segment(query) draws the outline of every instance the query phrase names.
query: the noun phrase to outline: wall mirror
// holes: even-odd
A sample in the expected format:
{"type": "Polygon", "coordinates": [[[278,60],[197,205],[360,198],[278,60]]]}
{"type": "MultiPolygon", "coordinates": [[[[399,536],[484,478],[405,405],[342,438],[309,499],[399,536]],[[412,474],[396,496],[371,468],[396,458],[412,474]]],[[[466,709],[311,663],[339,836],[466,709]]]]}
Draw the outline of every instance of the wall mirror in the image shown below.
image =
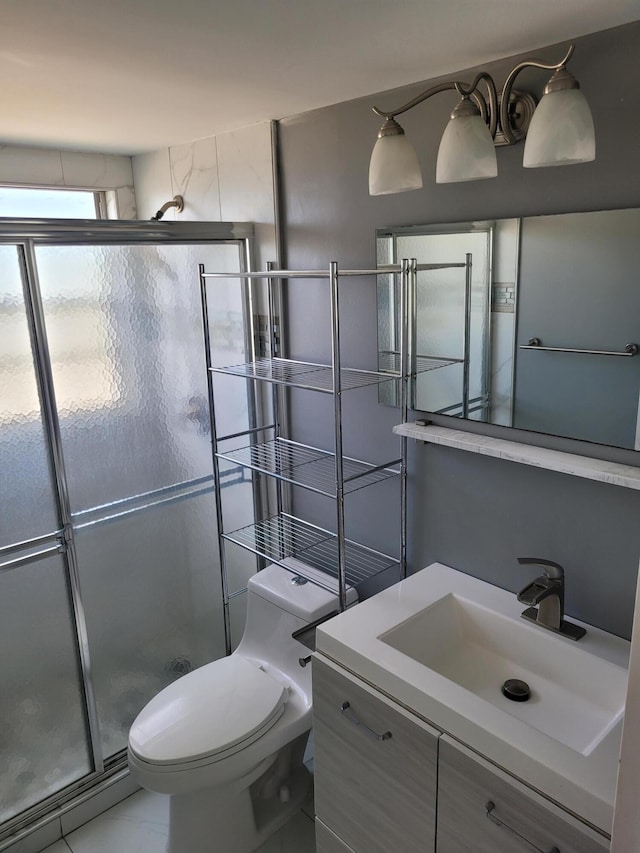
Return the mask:
{"type": "MultiPolygon", "coordinates": [[[[464,223],[377,229],[376,236],[378,266],[415,257],[420,264],[463,263],[468,252],[472,257],[471,284],[467,287],[459,269],[419,271],[411,305],[409,346],[418,366],[409,389],[413,409],[627,448],[640,450],[640,250],[640,208],[464,223]]],[[[393,277],[378,276],[378,345],[381,366],[399,346],[398,295],[393,277]]],[[[381,386],[381,403],[396,405],[395,388],[381,386]]]]}

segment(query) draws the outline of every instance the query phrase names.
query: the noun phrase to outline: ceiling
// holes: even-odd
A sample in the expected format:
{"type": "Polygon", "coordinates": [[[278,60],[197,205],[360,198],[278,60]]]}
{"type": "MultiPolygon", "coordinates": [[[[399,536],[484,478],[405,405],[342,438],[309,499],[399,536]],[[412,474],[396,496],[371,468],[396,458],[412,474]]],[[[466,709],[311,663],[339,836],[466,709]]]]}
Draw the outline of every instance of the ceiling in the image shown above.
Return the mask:
{"type": "Polygon", "coordinates": [[[640,0],[0,0],[0,143],[134,154],[210,136],[269,119],[276,119],[451,72],[640,19],[640,0]]]}

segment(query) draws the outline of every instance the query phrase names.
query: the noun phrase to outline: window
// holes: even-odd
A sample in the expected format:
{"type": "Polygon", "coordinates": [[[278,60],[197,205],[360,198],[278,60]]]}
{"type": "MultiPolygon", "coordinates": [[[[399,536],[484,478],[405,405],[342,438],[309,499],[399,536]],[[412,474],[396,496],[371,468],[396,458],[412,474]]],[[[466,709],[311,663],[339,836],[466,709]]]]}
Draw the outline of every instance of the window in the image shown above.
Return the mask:
{"type": "Polygon", "coordinates": [[[94,219],[107,217],[104,212],[104,193],[92,191],[49,188],[45,189],[0,186],[0,217],[21,218],[53,218],[94,219]]]}

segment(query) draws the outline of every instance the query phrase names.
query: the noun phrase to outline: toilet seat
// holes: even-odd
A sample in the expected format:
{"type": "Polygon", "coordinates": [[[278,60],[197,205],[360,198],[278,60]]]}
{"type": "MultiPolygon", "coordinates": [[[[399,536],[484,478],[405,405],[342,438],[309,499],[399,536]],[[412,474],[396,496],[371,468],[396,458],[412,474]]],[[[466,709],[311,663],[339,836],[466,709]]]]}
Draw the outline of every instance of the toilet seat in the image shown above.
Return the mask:
{"type": "Polygon", "coordinates": [[[151,700],[136,719],[130,731],[129,739],[130,749],[144,763],[156,765],[178,765],[226,757],[243,748],[270,729],[282,714],[288,697],[288,689],[253,662],[236,653],[196,669],[167,687],[151,700]]]}

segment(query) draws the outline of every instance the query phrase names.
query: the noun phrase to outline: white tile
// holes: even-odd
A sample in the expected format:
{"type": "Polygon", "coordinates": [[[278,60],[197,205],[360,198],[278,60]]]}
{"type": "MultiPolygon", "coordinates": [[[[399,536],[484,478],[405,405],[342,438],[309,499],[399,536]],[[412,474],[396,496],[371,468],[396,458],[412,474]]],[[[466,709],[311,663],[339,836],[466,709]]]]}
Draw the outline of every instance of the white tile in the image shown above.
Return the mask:
{"type": "Polygon", "coordinates": [[[169,797],[141,790],[83,826],[66,836],[66,840],[73,853],[151,853],[166,853],[168,833],[169,807],[169,797]]]}
{"type": "Polygon", "coordinates": [[[218,136],[217,141],[222,216],[224,221],[242,221],[273,222],[273,183],[271,145],[271,132],[269,123],[265,122],[218,136]]]}
{"type": "Polygon", "coordinates": [[[493,261],[493,281],[516,281],[518,268],[518,232],[520,224],[519,219],[499,220],[496,224],[494,240],[493,261]]]}
{"type": "Polygon", "coordinates": [[[491,422],[495,424],[511,426],[511,405],[513,378],[513,355],[515,314],[496,313],[492,315],[491,330],[492,351],[491,360],[491,422]]]}
{"type": "Polygon", "coordinates": [[[123,220],[133,220],[137,219],[137,210],[135,193],[133,186],[123,186],[118,188],[114,191],[115,199],[115,216],[111,218],[117,218],[123,220]]]}
{"type": "Polygon", "coordinates": [[[62,834],[66,836],[78,828],[132,795],[135,792],[139,790],[139,786],[132,780],[131,776],[127,774],[124,778],[116,782],[81,804],[70,810],[61,816],[62,834]]]}
{"type": "Polygon", "coordinates": [[[232,644],[232,648],[235,649],[241,641],[244,632],[246,621],[247,597],[246,593],[234,596],[229,603],[229,609],[232,644]]]}
{"type": "Polygon", "coordinates": [[[183,145],[172,147],[169,152],[173,195],[178,194],[183,196],[185,205],[183,213],[175,215],[177,220],[213,221],[221,221],[220,198],[218,174],[218,160],[216,138],[212,137],[183,145]]]}
{"type": "Polygon", "coordinates": [[[312,788],[311,792],[307,798],[303,803],[301,807],[301,812],[314,822],[315,818],[315,812],[314,793],[312,788]]]}
{"type": "Polygon", "coordinates": [[[220,186],[221,217],[223,221],[250,221],[255,223],[258,268],[264,267],[266,262],[275,258],[274,203],[271,140],[271,130],[269,122],[263,122],[217,137],[218,163],[220,186]]]}
{"type": "Polygon", "coordinates": [[[266,842],[256,853],[315,853],[315,826],[313,820],[300,812],[294,815],[292,819],[266,842]]]}
{"type": "Polygon", "coordinates": [[[70,849],[64,840],[59,840],[59,841],[48,847],[43,850],[42,853],[70,853],[70,849]]]}
{"type": "MultiPolygon", "coordinates": [[[[167,148],[156,151],[134,156],[132,161],[137,213],[139,220],[149,220],[163,204],[173,198],[170,167],[169,150],[167,148]]],[[[165,216],[169,219],[174,218],[172,209],[165,216]]]]}
{"type": "Polygon", "coordinates": [[[64,180],[61,159],[61,152],[52,150],[12,146],[0,146],[0,182],[33,185],[64,185],[64,180]]]}
{"type": "Polygon", "coordinates": [[[303,813],[299,813],[280,831],[282,835],[282,853],[315,853],[316,846],[315,841],[315,825],[313,820],[303,813]]]}
{"type": "Polygon", "coordinates": [[[312,764],[314,755],[314,735],[313,728],[310,732],[305,751],[303,760],[306,765],[312,764]]]}
{"type": "MultiPolygon", "coordinates": [[[[37,830],[24,837],[7,848],[3,848],[3,853],[38,853],[56,842],[61,838],[62,833],[59,819],[55,819],[37,830]]],[[[60,853],[68,853],[68,850],[64,850],[60,853]]],[[[58,853],[57,849],[54,853],[58,853]]]]}
{"type": "Polygon", "coordinates": [[[131,158],[127,156],[67,151],[62,151],[61,158],[65,186],[105,189],[110,189],[133,184],[133,176],[131,158]]]}

